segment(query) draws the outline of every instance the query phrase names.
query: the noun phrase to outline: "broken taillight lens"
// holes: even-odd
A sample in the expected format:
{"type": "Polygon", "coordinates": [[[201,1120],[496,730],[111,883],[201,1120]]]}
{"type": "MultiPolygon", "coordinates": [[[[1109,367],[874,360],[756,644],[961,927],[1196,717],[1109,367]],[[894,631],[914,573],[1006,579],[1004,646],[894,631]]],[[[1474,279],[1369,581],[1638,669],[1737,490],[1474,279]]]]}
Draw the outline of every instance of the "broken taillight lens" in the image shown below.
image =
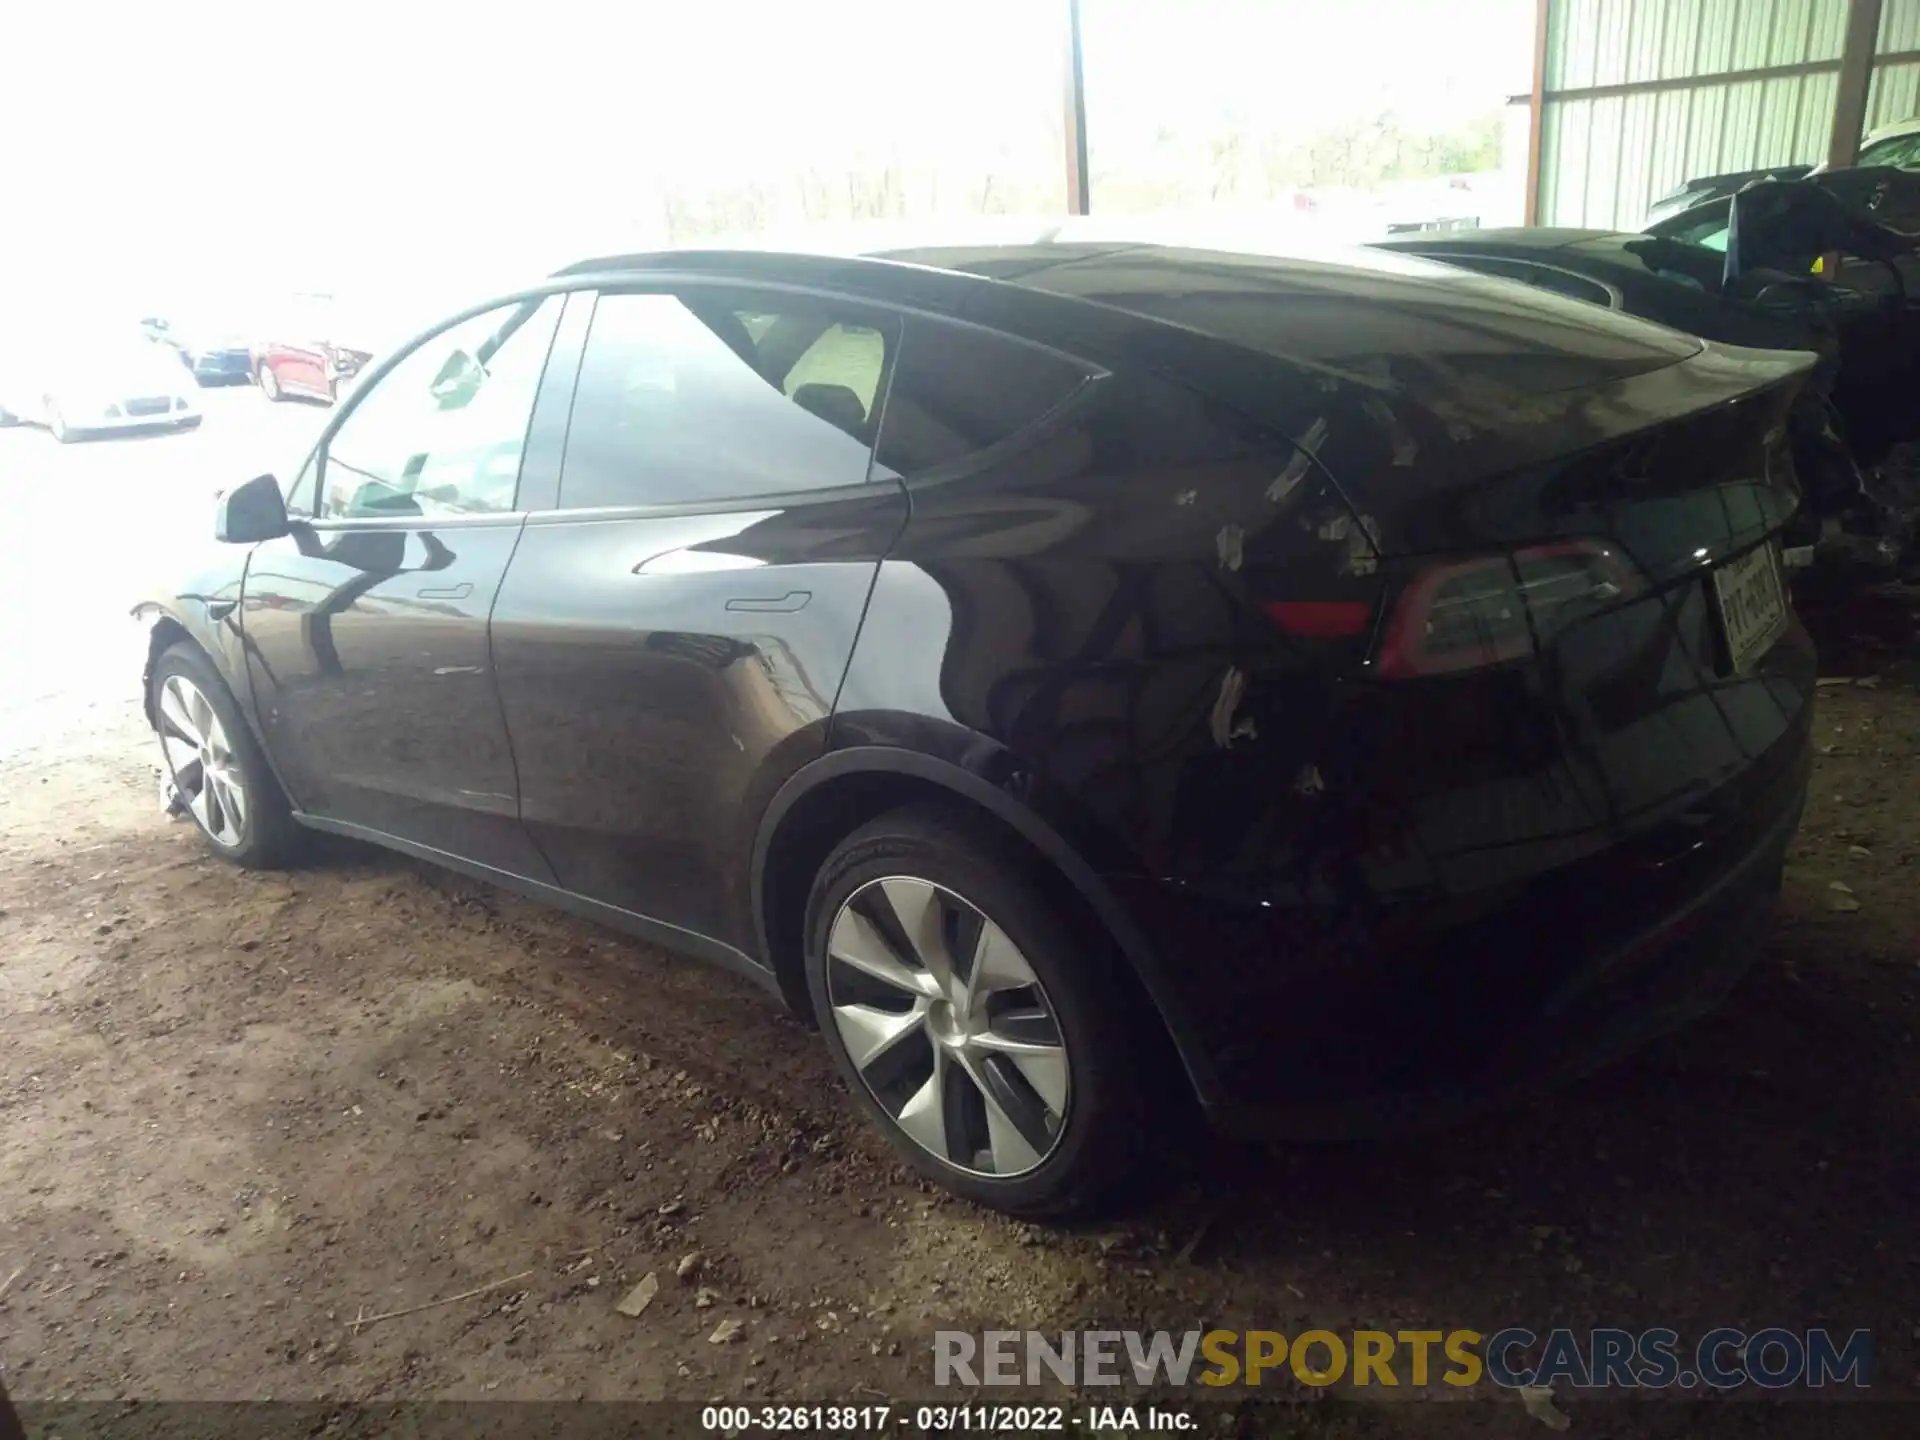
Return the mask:
{"type": "Polygon", "coordinates": [[[1568,541],[1523,548],[1512,553],[1436,564],[1421,570],[1403,590],[1387,622],[1375,669],[1384,678],[1406,678],[1457,673],[1506,663],[1531,656],[1569,625],[1641,588],[1636,570],[1616,548],[1599,542],[1568,541]]]}

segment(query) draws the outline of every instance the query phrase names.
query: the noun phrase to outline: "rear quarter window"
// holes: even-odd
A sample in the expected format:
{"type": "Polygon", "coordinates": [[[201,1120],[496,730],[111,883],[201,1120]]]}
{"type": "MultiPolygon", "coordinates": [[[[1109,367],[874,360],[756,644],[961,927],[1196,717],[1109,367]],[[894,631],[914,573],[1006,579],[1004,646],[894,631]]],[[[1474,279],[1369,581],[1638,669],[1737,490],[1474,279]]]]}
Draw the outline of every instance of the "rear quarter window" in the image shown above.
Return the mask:
{"type": "Polygon", "coordinates": [[[1090,371],[1083,363],[1013,338],[968,326],[917,318],[908,325],[885,407],[876,454],[877,465],[901,477],[955,463],[1011,438],[1059,407],[1088,381],[1090,371]]]}

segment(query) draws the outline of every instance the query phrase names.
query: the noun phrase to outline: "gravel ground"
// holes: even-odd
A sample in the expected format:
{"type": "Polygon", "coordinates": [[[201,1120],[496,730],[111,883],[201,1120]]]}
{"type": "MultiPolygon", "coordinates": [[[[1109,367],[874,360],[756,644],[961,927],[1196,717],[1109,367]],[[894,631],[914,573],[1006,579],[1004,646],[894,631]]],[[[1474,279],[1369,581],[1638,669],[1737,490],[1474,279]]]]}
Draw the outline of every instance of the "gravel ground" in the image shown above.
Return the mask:
{"type": "MultiPolygon", "coordinates": [[[[1885,596],[1817,611],[1839,682],[1822,687],[1818,778],[1775,921],[1750,978],[1711,1019],[1571,1091],[1417,1145],[1223,1153],[1133,1215],[1098,1228],[1044,1231],[981,1212],[920,1187],[861,1126],[817,1041],[728,976],[474,883],[372,850],[331,844],[290,875],[244,875],[204,857],[189,829],[159,816],[123,599],[132,577],[182,528],[204,525],[208,490],[270,465],[323,416],[242,392],[212,394],[203,434],[61,449],[36,432],[0,434],[0,494],[14,523],[0,542],[0,602],[13,619],[0,678],[0,1275],[0,1371],[15,1399],[867,1399],[929,1396],[934,1328],[1415,1328],[1813,1326],[1874,1331],[1878,1405],[1561,1401],[1578,1433],[1617,1435],[1911,1433],[1920,1369],[1920,1252],[1912,1222],[1920,1178],[1920,785],[1911,601],[1885,596]],[[659,1291],[638,1319],[615,1304],[648,1274],[659,1291]]],[[[1539,1421],[1484,1388],[1462,1404],[1314,1396],[1279,1420],[1211,1408],[1217,1433],[1430,1436],[1534,1434],[1539,1421]]]]}

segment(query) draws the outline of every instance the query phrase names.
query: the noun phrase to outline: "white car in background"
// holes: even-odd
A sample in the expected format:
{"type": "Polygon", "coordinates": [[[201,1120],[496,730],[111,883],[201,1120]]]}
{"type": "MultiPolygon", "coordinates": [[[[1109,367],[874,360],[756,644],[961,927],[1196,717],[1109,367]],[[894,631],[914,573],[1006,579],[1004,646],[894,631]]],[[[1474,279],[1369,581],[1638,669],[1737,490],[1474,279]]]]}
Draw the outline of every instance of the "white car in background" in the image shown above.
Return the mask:
{"type": "Polygon", "coordinates": [[[10,345],[0,361],[0,426],[28,423],[44,425],[60,443],[110,433],[143,430],[183,430],[198,427],[201,417],[192,376],[170,351],[148,341],[130,326],[126,333],[86,337],[67,336],[54,343],[10,345]]]}

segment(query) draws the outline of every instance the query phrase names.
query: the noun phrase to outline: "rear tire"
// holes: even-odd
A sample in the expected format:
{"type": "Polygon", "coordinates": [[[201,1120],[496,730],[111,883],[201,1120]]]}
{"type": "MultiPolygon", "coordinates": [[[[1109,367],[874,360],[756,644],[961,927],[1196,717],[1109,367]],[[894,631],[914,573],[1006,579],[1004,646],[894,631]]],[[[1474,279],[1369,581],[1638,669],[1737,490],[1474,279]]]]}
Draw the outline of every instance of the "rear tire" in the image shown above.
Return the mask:
{"type": "Polygon", "coordinates": [[[162,765],[211,854],[250,870],[281,868],[297,857],[306,833],[292,817],[290,804],[225,683],[209,659],[193,643],[182,641],[167,649],[153,666],[151,704],[162,751],[162,765]]]}
{"type": "Polygon", "coordinates": [[[847,838],[829,857],[815,880],[807,912],[805,962],[813,1006],[829,1048],[862,1108],[917,1171],[957,1195],[1009,1213],[1040,1218],[1084,1214],[1115,1199],[1152,1149],[1148,1085],[1185,1083],[1181,1075],[1145,1076],[1136,1060],[1153,1049],[1137,1041],[1118,958],[1103,936],[1084,935],[1030,879],[1031,861],[973,818],[940,808],[913,808],[882,815],[847,838]]]}

